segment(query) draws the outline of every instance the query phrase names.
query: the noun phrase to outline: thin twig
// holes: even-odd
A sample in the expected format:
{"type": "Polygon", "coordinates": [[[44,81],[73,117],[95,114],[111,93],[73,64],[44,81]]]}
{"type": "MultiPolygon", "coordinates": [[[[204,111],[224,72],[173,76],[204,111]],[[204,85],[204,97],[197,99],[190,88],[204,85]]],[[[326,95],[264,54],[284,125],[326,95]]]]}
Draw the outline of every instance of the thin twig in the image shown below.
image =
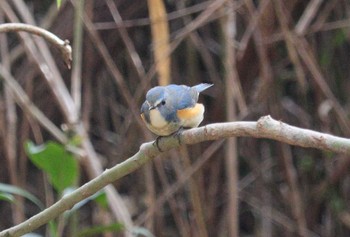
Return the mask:
{"type": "MultiPolygon", "coordinates": [[[[22,32],[18,32],[21,39],[29,57],[33,60],[43,76],[47,82],[57,101],[64,115],[67,119],[69,124],[75,123],[77,121],[78,117],[73,101],[66,86],[54,60],[52,54],[51,54],[45,41],[41,37],[35,40],[29,35],[22,32]]],[[[25,4],[21,1],[14,1],[14,4],[16,4],[18,12],[22,13],[21,17],[26,20],[27,24],[35,25],[34,19],[30,14],[28,15],[29,10],[26,8],[25,4]]],[[[18,22],[19,20],[14,11],[6,1],[2,1],[0,5],[10,22],[18,22]]]]}
{"type": "Polygon", "coordinates": [[[315,16],[323,1],[324,0],[312,0],[314,1],[310,1],[299,21],[295,27],[295,32],[299,35],[304,35],[315,16]]]}
{"type": "Polygon", "coordinates": [[[76,107],[77,112],[79,113],[81,109],[82,89],[82,57],[83,53],[82,49],[83,45],[83,37],[84,33],[83,30],[82,15],[84,11],[84,6],[85,0],[78,0],[75,7],[74,20],[74,42],[73,40],[74,49],[73,47],[74,52],[73,56],[74,58],[72,70],[71,79],[72,83],[71,90],[72,97],[76,107]]]}
{"type": "MultiPolygon", "coordinates": [[[[234,122],[211,124],[206,126],[185,131],[178,137],[171,136],[160,139],[158,145],[162,151],[167,151],[173,148],[179,147],[179,139],[182,144],[193,144],[205,141],[214,140],[237,136],[261,138],[267,138],[298,146],[321,149],[341,153],[350,154],[350,139],[343,138],[306,129],[298,128],[273,119],[269,115],[261,118],[256,122],[234,122]]],[[[11,236],[20,236],[34,230],[60,215],[65,211],[70,209],[78,202],[90,196],[111,183],[133,172],[149,162],[162,152],[153,145],[153,141],[141,145],[140,149],[136,154],[110,169],[107,169],[100,175],[79,188],[70,194],[65,196],[55,204],[22,223],[6,230],[0,232],[0,237],[11,236]]]]}
{"type": "MultiPolygon", "coordinates": [[[[203,167],[218,149],[222,147],[223,141],[217,141],[212,143],[208,148],[191,166],[184,170],[181,170],[181,174],[175,183],[173,183],[166,189],[162,193],[158,195],[157,201],[151,206],[149,206],[145,213],[141,214],[135,222],[136,225],[141,225],[153,214],[157,211],[158,207],[163,206],[165,202],[175,195],[175,193],[179,191],[188,181],[193,175],[203,168],[203,167]]],[[[185,234],[180,236],[186,236],[185,234]]]]}
{"type": "MultiPolygon", "coordinates": [[[[260,212],[264,218],[267,218],[286,229],[288,231],[292,232],[292,233],[296,232],[297,226],[297,224],[291,219],[283,213],[273,207],[271,208],[271,212],[267,212],[264,203],[262,202],[260,197],[258,198],[245,191],[241,191],[240,194],[240,199],[242,202],[246,202],[248,204],[256,210],[256,212],[260,212]]],[[[307,229],[303,230],[307,233],[307,236],[312,237],[320,237],[319,235],[307,229]]]]}
{"type": "MultiPolygon", "coordinates": [[[[88,158],[88,173],[93,177],[94,177],[102,173],[102,166],[99,162],[96,154],[93,148],[84,128],[80,124],[78,120],[78,114],[72,98],[69,93],[64,83],[51,54],[50,53],[44,41],[39,40],[34,42],[28,37],[24,40],[25,44],[31,42],[27,46],[32,56],[35,60],[57,98],[67,120],[69,125],[74,124],[78,124],[73,128],[77,134],[83,138],[82,146],[84,151],[83,152],[79,150],[79,155],[88,158]],[[33,46],[37,43],[39,51],[33,46]]],[[[130,229],[132,225],[130,218],[124,219],[120,217],[125,217],[125,213],[129,215],[126,210],[125,205],[121,204],[121,199],[114,188],[111,186],[105,189],[107,194],[112,211],[115,215],[126,227],[126,229],[130,229]]],[[[23,1],[15,1],[14,3],[24,19],[28,22],[35,24],[33,17],[25,10],[23,1]]],[[[0,5],[5,11],[6,8],[10,10],[10,8],[5,2],[0,5]]],[[[42,120],[45,117],[39,109],[34,115],[35,116],[41,113],[42,120]]],[[[12,13],[11,18],[12,21],[17,21],[16,17],[12,13]]],[[[34,111],[36,107],[32,103],[28,103],[34,111]]],[[[73,147],[68,147],[71,151],[75,152],[76,149],[70,149],[73,147]]],[[[51,122],[47,118],[46,125],[47,125],[51,122]]],[[[60,131],[61,130],[56,130],[56,136],[60,131]]],[[[60,138],[55,137],[62,142],[60,138]]],[[[32,34],[36,32],[28,32],[32,34]]],[[[43,124],[44,128],[45,124],[43,124]]]]}
{"type": "Polygon", "coordinates": [[[42,37],[46,40],[51,43],[59,49],[66,64],[69,69],[72,59],[72,49],[70,45],[68,40],[62,40],[54,34],[42,28],[27,24],[21,23],[6,23],[0,25],[0,33],[9,32],[15,32],[22,31],[37,35],[42,37]]]}
{"type": "Polygon", "coordinates": [[[290,19],[285,13],[283,7],[283,2],[279,1],[280,0],[275,0],[274,4],[276,11],[277,19],[279,22],[283,36],[284,36],[285,40],[286,47],[289,57],[295,68],[296,75],[303,95],[305,95],[307,87],[307,85],[306,76],[304,72],[299,58],[296,50],[293,43],[293,37],[292,33],[289,29],[288,24],[289,26],[290,19]]]}
{"type": "Polygon", "coordinates": [[[312,75],[315,82],[320,88],[320,89],[325,96],[332,101],[333,108],[337,116],[337,119],[345,135],[350,135],[350,125],[348,120],[347,115],[344,109],[337,99],[333,92],[330,88],[326,81],[327,81],[323,75],[320,67],[316,60],[316,58],[311,48],[309,43],[303,38],[293,37],[294,38],[293,42],[298,52],[300,57],[303,61],[312,75]]]}
{"type": "Polygon", "coordinates": [[[33,117],[59,141],[64,144],[66,144],[68,140],[64,133],[43,114],[41,110],[36,107],[22,88],[5,67],[0,63],[0,74],[3,79],[7,85],[19,105],[22,109],[28,113],[33,117]]]}
{"type": "MultiPolygon", "coordinates": [[[[225,72],[225,77],[226,117],[227,121],[233,121],[237,120],[237,110],[248,110],[244,99],[237,69],[237,58],[236,51],[232,43],[237,38],[237,28],[236,15],[233,9],[233,1],[228,0],[225,7],[223,6],[222,10],[228,8],[228,14],[222,20],[223,36],[223,40],[225,55],[223,61],[225,72]],[[239,106],[236,106],[236,102],[239,106]]],[[[233,137],[228,139],[225,148],[225,170],[227,182],[227,196],[228,201],[226,215],[226,224],[228,228],[228,236],[234,237],[239,235],[239,219],[238,184],[238,158],[237,139],[233,137]]]]}
{"type": "Polygon", "coordinates": [[[140,79],[141,83],[145,80],[141,80],[145,75],[145,69],[143,66],[142,61],[139,54],[137,53],[136,48],[129,35],[126,29],[123,25],[123,20],[114,1],[110,0],[108,0],[107,3],[109,9],[117,26],[121,37],[125,45],[133,64],[140,79]]]}
{"type": "MultiPolygon", "coordinates": [[[[16,126],[18,117],[17,119],[16,105],[14,101],[13,97],[11,93],[11,89],[7,86],[5,86],[4,91],[4,96],[6,111],[4,115],[4,119],[6,122],[4,127],[4,141],[6,158],[8,163],[8,169],[10,180],[12,185],[19,186],[20,184],[19,178],[17,174],[18,170],[17,169],[18,165],[16,157],[17,157],[17,135],[17,128],[16,126]]],[[[3,66],[10,71],[11,65],[9,54],[7,34],[0,35],[0,54],[3,66]]],[[[14,223],[21,223],[24,219],[24,207],[23,198],[19,197],[16,197],[16,204],[12,203],[13,213],[13,219],[14,223]]],[[[1,25],[4,21],[4,14],[2,10],[0,10],[0,19],[1,25]]]]}
{"type": "Polygon", "coordinates": [[[300,190],[300,186],[298,180],[297,171],[293,163],[293,157],[292,152],[290,146],[284,145],[281,146],[281,152],[283,157],[282,159],[284,164],[287,182],[288,182],[290,190],[290,200],[292,212],[297,224],[297,232],[299,236],[304,237],[308,236],[306,232],[307,227],[302,197],[300,190]]]}

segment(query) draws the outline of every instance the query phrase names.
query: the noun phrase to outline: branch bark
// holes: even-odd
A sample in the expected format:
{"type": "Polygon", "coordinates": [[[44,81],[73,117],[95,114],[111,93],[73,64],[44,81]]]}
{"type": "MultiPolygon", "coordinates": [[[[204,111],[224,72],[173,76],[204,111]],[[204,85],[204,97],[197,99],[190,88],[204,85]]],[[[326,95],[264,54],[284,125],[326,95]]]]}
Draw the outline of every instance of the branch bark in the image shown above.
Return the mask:
{"type": "Polygon", "coordinates": [[[206,126],[185,131],[179,135],[179,137],[174,136],[164,137],[159,140],[159,150],[154,146],[152,142],[142,144],[139,151],[133,156],[110,169],[105,170],[102,174],[79,188],[70,194],[65,196],[53,205],[22,223],[13,227],[0,232],[0,237],[11,236],[20,236],[32,231],[48,222],[72,207],[80,201],[88,197],[113,182],[131,173],[150,161],[161,153],[160,150],[165,151],[178,147],[182,144],[194,144],[205,141],[221,139],[231,137],[245,137],[266,138],[275,140],[297,146],[313,148],[331,151],[338,153],[350,154],[350,139],[343,138],[302,128],[295,127],[273,119],[269,115],[261,118],[256,122],[234,122],[211,124],[206,126]]]}
{"type": "Polygon", "coordinates": [[[62,40],[54,34],[40,27],[34,26],[29,24],[19,23],[6,23],[0,25],[0,33],[9,32],[15,32],[22,31],[40,36],[55,46],[59,49],[66,64],[69,69],[71,67],[72,55],[72,49],[68,40],[62,40]]]}

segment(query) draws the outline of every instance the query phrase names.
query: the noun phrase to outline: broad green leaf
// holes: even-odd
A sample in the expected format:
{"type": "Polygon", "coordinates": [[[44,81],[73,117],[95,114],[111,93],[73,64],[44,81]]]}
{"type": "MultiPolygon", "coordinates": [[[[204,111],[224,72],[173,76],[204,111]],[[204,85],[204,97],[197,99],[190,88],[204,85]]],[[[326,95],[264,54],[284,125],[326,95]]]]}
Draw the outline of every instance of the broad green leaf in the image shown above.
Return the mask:
{"type": "Polygon", "coordinates": [[[22,196],[24,197],[35,204],[36,205],[42,210],[44,209],[44,206],[41,201],[32,194],[25,190],[21,188],[15,186],[2,183],[0,183],[0,190],[1,194],[10,194],[22,196]]]}
{"type": "Polygon", "coordinates": [[[44,171],[48,176],[51,185],[55,188],[57,192],[62,193],[64,189],[69,187],[75,185],[78,175],[78,165],[77,161],[72,154],[65,150],[64,146],[52,141],[50,141],[45,144],[41,145],[36,145],[31,142],[26,142],[26,150],[27,154],[32,162],[40,169],[44,171]]]}

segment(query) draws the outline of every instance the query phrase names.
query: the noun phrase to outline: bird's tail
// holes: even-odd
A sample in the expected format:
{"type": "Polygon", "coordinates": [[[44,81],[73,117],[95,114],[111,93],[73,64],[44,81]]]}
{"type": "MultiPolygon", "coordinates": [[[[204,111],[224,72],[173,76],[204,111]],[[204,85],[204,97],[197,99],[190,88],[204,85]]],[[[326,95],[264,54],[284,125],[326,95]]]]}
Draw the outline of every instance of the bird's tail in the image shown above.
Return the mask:
{"type": "Polygon", "coordinates": [[[212,84],[206,83],[203,83],[199,84],[195,86],[192,87],[199,93],[207,89],[212,86],[214,85],[212,84]]]}

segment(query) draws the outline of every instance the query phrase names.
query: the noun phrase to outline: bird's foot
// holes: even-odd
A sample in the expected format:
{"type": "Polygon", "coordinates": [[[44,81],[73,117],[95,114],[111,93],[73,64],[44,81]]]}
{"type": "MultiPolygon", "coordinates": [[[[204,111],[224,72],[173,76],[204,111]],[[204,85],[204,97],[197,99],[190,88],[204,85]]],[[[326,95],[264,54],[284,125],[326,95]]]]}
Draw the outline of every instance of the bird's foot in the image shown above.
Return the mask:
{"type": "Polygon", "coordinates": [[[182,128],[181,126],[180,129],[176,131],[173,135],[173,136],[177,138],[179,145],[181,145],[182,144],[181,139],[181,135],[184,130],[183,126],[182,128]]]}
{"type": "Polygon", "coordinates": [[[163,150],[161,150],[160,146],[159,148],[159,142],[162,137],[163,136],[158,136],[154,142],[153,141],[153,146],[155,146],[158,150],[159,152],[163,152],[163,150]]]}
{"type": "MultiPolygon", "coordinates": [[[[168,136],[172,136],[176,138],[177,138],[179,145],[181,145],[182,144],[181,139],[181,135],[184,129],[182,126],[181,128],[172,134],[168,136]]],[[[163,152],[163,151],[159,146],[159,142],[163,136],[158,136],[154,142],[153,141],[153,146],[155,146],[158,150],[159,152],[163,152]]]]}

